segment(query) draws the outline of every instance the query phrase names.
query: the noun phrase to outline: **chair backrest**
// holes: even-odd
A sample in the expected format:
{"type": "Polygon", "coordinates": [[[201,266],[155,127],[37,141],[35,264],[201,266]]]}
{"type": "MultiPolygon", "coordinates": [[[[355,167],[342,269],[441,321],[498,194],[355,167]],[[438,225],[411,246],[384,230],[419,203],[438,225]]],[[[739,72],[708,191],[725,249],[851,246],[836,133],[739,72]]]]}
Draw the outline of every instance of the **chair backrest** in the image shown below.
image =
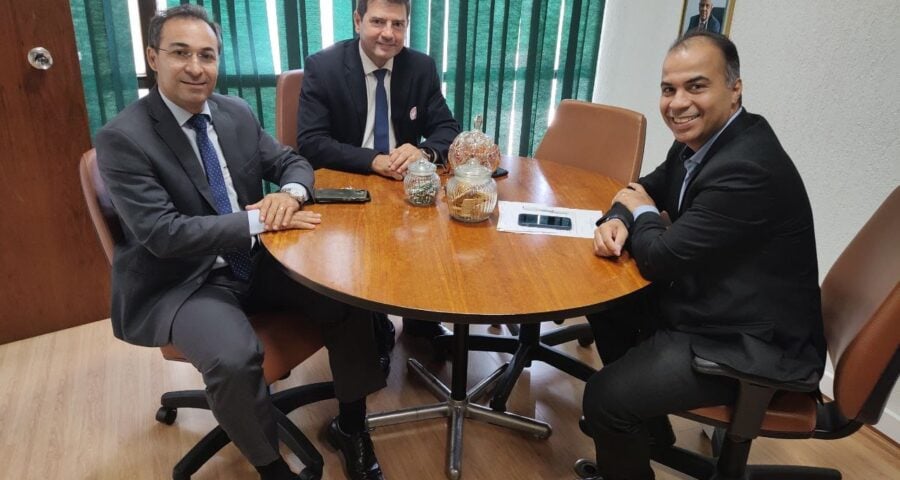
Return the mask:
{"type": "Polygon", "coordinates": [[[278,77],[276,85],[276,137],[279,142],[296,150],[297,146],[296,142],[299,98],[304,73],[302,69],[283,71],[278,77]]]}
{"type": "Polygon", "coordinates": [[[82,155],[79,166],[79,170],[82,190],[91,219],[107,259],[111,265],[112,261],[115,243],[120,241],[124,238],[120,221],[111,201],[104,182],[101,176],[97,165],[95,149],[91,149],[82,155]]]}
{"type": "Polygon", "coordinates": [[[595,171],[625,184],[636,180],[641,170],[646,131],[646,119],[642,114],[623,108],[567,99],[562,101],[556,111],[554,119],[534,154],[534,158],[568,164],[595,171]]]}
{"type": "Polygon", "coordinates": [[[877,422],[900,371],[900,246],[900,187],[897,186],[845,249],[829,271],[822,284],[823,317],[829,352],[835,367],[834,395],[840,412],[845,418],[871,424],[877,422]]]}

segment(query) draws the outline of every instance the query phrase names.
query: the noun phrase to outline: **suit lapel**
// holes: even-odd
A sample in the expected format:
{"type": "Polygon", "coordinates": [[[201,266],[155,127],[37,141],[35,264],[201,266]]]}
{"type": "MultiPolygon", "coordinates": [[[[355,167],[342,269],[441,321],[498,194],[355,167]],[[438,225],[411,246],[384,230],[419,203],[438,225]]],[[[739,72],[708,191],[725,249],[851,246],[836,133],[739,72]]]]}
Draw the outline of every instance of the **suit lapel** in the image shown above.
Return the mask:
{"type": "Polygon", "coordinates": [[[391,74],[391,121],[394,128],[395,142],[399,145],[406,142],[401,140],[407,138],[401,130],[402,126],[406,124],[404,120],[404,116],[409,115],[409,98],[411,91],[411,74],[410,69],[407,65],[407,50],[404,48],[399,54],[394,57],[394,62],[391,74]]]}
{"type": "Polygon", "coordinates": [[[211,192],[204,172],[200,162],[193,150],[184,132],[160,96],[155,87],[149,94],[150,113],[155,122],[155,130],[162,140],[174,153],[177,159],[187,176],[212,209],[215,210],[211,192]]]}
{"type": "MultiPolygon", "coordinates": [[[[752,119],[745,109],[733,121],[719,136],[708,151],[702,163],[696,167],[688,184],[686,187],[682,203],[679,212],[683,211],[689,203],[688,199],[693,197],[693,187],[705,166],[716,160],[716,154],[723,146],[728,144],[742,132],[752,124],[752,119]]],[[[682,172],[685,167],[682,166],[682,172]]]]}
{"type": "Polygon", "coordinates": [[[237,126],[233,117],[225,110],[220,108],[214,97],[210,97],[208,101],[215,130],[218,137],[219,146],[222,150],[225,162],[229,170],[232,183],[237,195],[239,208],[245,206],[248,202],[249,194],[247,190],[248,186],[240,180],[245,176],[241,174],[243,166],[237,159],[240,151],[238,141],[237,126]]]}
{"type": "Polygon", "coordinates": [[[347,82],[347,89],[350,93],[352,101],[356,114],[352,116],[355,123],[355,137],[359,138],[359,142],[362,142],[367,114],[368,98],[365,77],[365,73],[363,69],[359,51],[359,42],[356,40],[345,43],[344,54],[345,78],[347,82]]]}

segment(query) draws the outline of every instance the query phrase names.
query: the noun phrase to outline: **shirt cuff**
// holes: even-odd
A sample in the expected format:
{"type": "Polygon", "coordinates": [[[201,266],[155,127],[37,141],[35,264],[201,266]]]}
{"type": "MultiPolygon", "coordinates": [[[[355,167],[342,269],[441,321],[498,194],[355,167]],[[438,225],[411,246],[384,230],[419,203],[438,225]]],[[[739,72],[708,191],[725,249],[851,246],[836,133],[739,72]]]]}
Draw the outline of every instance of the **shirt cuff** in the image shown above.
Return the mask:
{"type": "Polygon", "coordinates": [[[259,218],[260,216],[260,210],[256,209],[257,210],[248,210],[248,216],[249,232],[251,236],[259,234],[265,232],[265,224],[260,222],[259,218]]]}
{"type": "Polygon", "coordinates": [[[308,191],[305,186],[299,183],[288,183],[281,186],[281,191],[292,191],[301,192],[303,199],[301,203],[305,203],[309,200],[310,196],[308,191]]]}
{"type": "Polygon", "coordinates": [[[636,208],[632,213],[633,217],[635,221],[643,214],[648,213],[654,213],[659,216],[659,210],[655,206],[649,205],[644,205],[636,208]]]}

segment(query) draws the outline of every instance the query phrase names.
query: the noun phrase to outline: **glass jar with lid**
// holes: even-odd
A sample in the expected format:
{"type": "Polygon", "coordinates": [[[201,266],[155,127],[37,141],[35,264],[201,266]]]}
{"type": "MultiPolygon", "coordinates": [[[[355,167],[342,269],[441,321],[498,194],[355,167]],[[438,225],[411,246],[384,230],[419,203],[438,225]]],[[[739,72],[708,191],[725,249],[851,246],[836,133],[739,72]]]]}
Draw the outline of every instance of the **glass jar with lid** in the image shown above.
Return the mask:
{"type": "Polygon", "coordinates": [[[465,163],[457,166],[454,170],[454,175],[448,182],[446,186],[446,195],[449,211],[452,218],[465,222],[479,222],[489,218],[497,204],[497,186],[491,175],[491,170],[476,159],[473,159],[465,163]]]}
{"type": "Polygon", "coordinates": [[[421,158],[409,164],[404,181],[404,190],[406,195],[406,199],[412,204],[418,206],[425,206],[434,205],[437,194],[440,187],[440,179],[436,171],[436,166],[423,158],[421,158]]]}

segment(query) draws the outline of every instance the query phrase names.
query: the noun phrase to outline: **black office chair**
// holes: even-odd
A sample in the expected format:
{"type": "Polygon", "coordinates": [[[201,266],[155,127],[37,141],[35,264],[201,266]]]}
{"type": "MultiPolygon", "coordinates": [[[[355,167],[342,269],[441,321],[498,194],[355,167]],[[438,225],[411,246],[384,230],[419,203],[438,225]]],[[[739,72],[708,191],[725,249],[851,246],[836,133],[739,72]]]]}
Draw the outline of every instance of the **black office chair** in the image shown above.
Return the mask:
{"type": "MultiPolygon", "coordinates": [[[[736,404],[694,409],[677,415],[723,429],[725,433],[711,459],[675,446],[651,449],[652,460],[701,480],[759,479],[764,480],[795,479],[840,480],[842,474],[835,469],[800,466],[747,465],[752,440],[758,436],[789,439],[838,439],[852,434],[863,426],[877,423],[900,372],[900,256],[896,253],[900,241],[900,186],[885,201],[841,254],[822,283],[823,318],[830,356],[835,366],[834,401],[818,405],[812,393],[817,385],[800,383],[786,384],[749,376],[696,357],[693,366],[697,372],[734,378],[741,384],[736,404]]],[[[590,476],[596,469],[589,461],[581,460],[576,463],[576,472],[583,477],[590,476]]]]}
{"type": "MultiPolygon", "coordinates": [[[[324,345],[319,331],[312,322],[299,321],[295,313],[264,312],[253,316],[251,323],[264,348],[263,372],[268,385],[287,377],[293,369],[321,349],[324,345]]],[[[324,463],[323,458],[307,438],[286,415],[304,405],[335,397],[332,382],[322,382],[288,389],[272,394],[272,401],[275,406],[279,437],[305,465],[300,477],[305,480],[321,479],[324,463]]],[[[94,226],[108,261],[112,262],[114,245],[123,238],[122,228],[96,164],[96,155],[93,149],[83,154],[79,167],[83,193],[94,226]]],[[[173,480],[187,479],[231,440],[218,425],[199,441],[173,468],[173,480]]],[[[156,421],[169,425],[175,422],[178,408],[209,409],[205,390],[188,390],[163,393],[160,406],[156,414],[156,421]]],[[[181,353],[171,345],[161,347],[162,354],[167,360],[186,361],[181,353]]]]}

